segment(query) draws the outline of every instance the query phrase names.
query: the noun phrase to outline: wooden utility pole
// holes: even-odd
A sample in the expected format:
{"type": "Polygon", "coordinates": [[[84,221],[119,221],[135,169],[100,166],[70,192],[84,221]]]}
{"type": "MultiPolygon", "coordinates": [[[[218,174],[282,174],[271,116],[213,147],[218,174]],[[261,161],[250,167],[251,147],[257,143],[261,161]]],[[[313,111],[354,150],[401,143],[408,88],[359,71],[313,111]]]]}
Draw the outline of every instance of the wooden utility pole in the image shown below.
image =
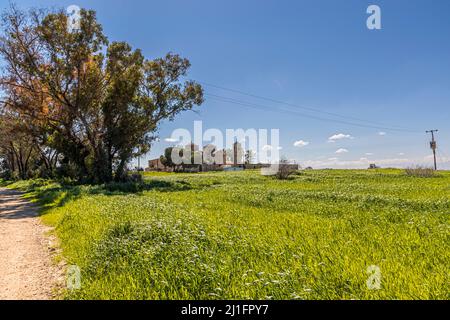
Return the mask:
{"type": "Polygon", "coordinates": [[[435,140],[435,138],[434,133],[439,131],[436,128],[435,130],[430,130],[425,132],[427,133],[431,133],[431,135],[432,139],[430,143],[430,147],[433,151],[434,161],[434,169],[437,170],[436,152],[437,144],[435,140]]]}

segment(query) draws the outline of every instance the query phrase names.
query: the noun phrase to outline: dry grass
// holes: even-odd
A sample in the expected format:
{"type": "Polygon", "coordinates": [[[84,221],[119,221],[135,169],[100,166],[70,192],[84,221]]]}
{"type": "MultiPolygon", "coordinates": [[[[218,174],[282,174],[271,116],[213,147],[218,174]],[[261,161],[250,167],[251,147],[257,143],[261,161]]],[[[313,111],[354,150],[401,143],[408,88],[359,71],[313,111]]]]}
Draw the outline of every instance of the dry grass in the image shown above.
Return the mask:
{"type": "Polygon", "coordinates": [[[428,178],[436,176],[436,172],[433,168],[418,166],[414,167],[413,167],[405,169],[405,172],[407,176],[412,176],[417,177],[428,178]]]}

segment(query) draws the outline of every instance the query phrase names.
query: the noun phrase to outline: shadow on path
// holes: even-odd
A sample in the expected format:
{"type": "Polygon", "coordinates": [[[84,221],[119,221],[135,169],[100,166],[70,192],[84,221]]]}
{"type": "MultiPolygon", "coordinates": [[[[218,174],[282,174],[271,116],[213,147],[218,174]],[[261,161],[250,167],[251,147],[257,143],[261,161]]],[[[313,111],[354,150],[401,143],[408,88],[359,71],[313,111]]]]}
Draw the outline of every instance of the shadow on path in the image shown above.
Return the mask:
{"type": "Polygon", "coordinates": [[[23,193],[18,191],[0,188],[0,219],[19,219],[35,217],[38,215],[37,210],[37,206],[22,197],[23,193]]]}

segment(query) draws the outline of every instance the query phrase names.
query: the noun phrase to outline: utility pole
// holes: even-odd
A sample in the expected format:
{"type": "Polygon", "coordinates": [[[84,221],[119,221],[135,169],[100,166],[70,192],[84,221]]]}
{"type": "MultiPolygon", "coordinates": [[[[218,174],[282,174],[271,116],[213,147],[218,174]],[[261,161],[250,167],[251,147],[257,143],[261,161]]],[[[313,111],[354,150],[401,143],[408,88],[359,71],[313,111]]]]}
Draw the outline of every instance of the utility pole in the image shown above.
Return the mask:
{"type": "Polygon", "coordinates": [[[434,161],[434,169],[437,170],[436,154],[437,142],[436,144],[434,133],[439,131],[436,128],[435,130],[430,130],[425,132],[427,133],[431,133],[431,135],[432,139],[430,143],[430,147],[433,151],[434,161]]]}

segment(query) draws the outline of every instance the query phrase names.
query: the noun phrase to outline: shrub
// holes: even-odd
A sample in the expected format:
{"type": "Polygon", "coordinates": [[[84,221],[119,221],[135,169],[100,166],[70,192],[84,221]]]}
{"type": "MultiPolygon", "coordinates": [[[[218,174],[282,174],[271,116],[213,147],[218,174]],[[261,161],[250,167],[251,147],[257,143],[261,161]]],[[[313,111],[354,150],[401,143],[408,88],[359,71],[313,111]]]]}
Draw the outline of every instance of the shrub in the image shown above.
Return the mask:
{"type": "Polygon", "coordinates": [[[407,176],[421,177],[425,178],[434,177],[436,174],[435,170],[433,168],[418,166],[414,167],[412,167],[405,169],[405,172],[407,176]]]}
{"type": "Polygon", "coordinates": [[[105,185],[105,190],[109,191],[109,192],[130,193],[136,193],[140,192],[144,190],[145,186],[143,183],[136,182],[130,181],[126,181],[128,182],[113,182],[106,184],[105,185]]]}
{"type": "Polygon", "coordinates": [[[277,179],[283,180],[287,179],[293,174],[297,172],[297,168],[294,165],[286,163],[280,163],[276,175],[275,175],[277,179]]]}
{"type": "Polygon", "coordinates": [[[139,184],[143,183],[143,178],[141,174],[139,173],[135,173],[131,174],[128,178],[128,181],[126,182],[139,183],[139,184]]]}

